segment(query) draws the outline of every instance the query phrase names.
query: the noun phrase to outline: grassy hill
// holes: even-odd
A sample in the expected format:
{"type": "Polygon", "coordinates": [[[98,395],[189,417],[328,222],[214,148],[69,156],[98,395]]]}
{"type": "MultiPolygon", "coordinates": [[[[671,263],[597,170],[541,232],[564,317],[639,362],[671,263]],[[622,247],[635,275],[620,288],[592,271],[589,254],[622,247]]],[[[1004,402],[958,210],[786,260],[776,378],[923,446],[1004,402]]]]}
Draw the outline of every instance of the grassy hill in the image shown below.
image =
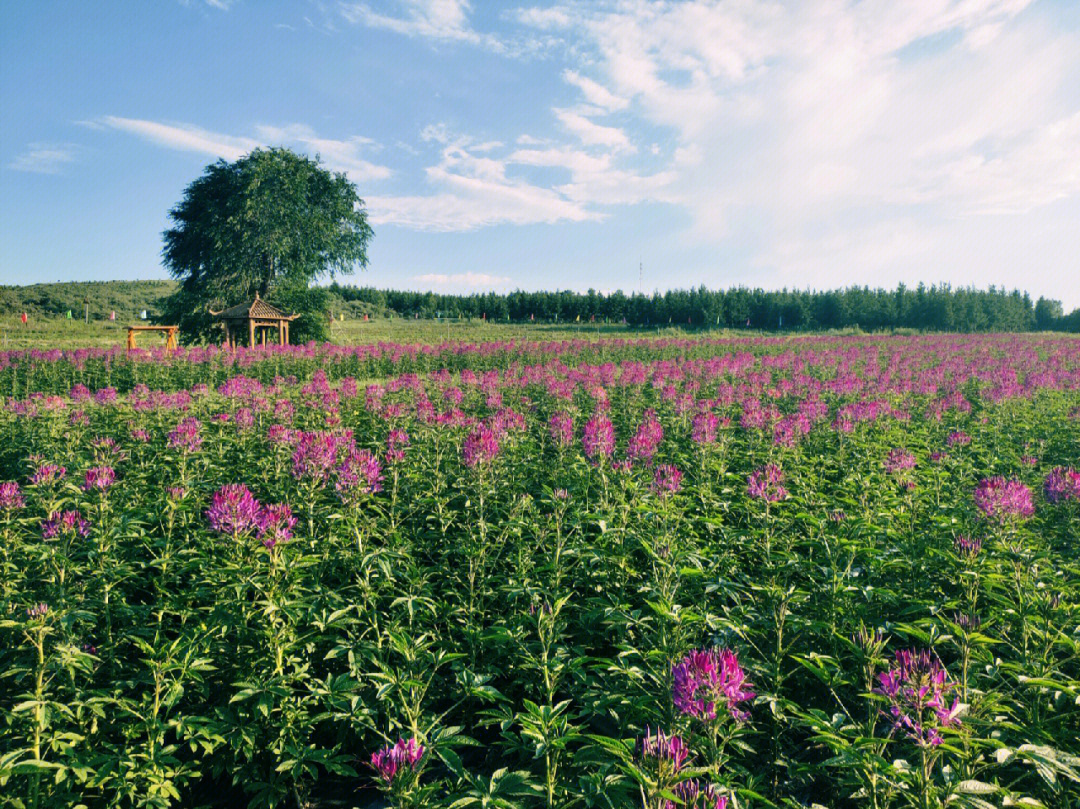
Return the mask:
{"type": "Polygon", "coordinates": [[[91,319],[107,318],[112,311],[116,312],[118,321],[136,319],[145,308],[152,317],[158,312],[161,300],[173,292],[177,285],[173,280],[156,281],[115,281],[51,283],[22,286],[0,286],[0,314],[6,318],[26,312],[32,317],[65,316],[69,308],[76,318],[84,315],[84,300],[88,300],[91,319]]]}

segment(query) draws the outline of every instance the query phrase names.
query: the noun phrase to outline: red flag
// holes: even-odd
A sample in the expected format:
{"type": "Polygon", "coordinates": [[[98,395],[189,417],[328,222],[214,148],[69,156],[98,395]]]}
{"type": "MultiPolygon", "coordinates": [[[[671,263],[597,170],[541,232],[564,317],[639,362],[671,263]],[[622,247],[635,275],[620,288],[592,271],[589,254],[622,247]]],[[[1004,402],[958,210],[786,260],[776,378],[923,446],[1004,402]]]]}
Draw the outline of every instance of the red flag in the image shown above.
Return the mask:
{"type": "Polygon", "coordinates": [[[27,315],[28,314],[24,311],[21,316],[21,323],[26,324],[28,319],[27,315]]]}

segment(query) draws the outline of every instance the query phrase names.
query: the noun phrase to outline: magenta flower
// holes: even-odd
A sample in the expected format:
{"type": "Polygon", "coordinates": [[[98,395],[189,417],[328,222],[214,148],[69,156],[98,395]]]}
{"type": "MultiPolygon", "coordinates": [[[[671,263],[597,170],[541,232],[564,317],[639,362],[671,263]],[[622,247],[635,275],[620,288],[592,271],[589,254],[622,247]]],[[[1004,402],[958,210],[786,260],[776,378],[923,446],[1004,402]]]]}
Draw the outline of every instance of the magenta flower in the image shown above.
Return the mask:
{"type": "Polygon", "coordinates": [[[406,431],[398,429],[392,429],[387,438],[387,448],[385,457],[388,463],[397,463],[404,460],[405,456],[404,448],[410,445],[410,436],[406,431]]]}
{"type": "Polygon", "coordinates": [[[615,444],[614,428],[612,422],[604,416],[598,413],[584,425],[583,446],[586,457],[595,461],[602,457],[608,457],[613,453],[615,444]]]}
{"type": "Polygon", "coordinates": [[[960,556],[968,560],[973,560],[981,552],[983,541],[981,538],[974,538],[967,535],[958,535],[954,541],[954,545],[957,552],[960,556]]]}
{"type": "Polygon", "coordinates": [[[948,446],[965,446],[970,444],[972,439],[968,434],[962,431],[953,431],[947,437],[946,442],[948,446]]]}
{"type": "Polygon", "coordinates": [[[889,711],[894,723],[894,730],[903,732],[920,747],[935,747],[942,743],[941,728],[958,726],[961,708],[958,698],[954,697],[950,705],[948,699],[959,687],[949,677],[939,658],[929,650],[901,650],[896,653],[894,667],[878,675],[879,685],[874,691],[886,697],[891,705],[889,711]]]}
{"type": "Polygon", "coordinates": [[[199,420],[193,417],[188,417],[181,420],[175,429],[167,435],[167,446],[172,449],[177,449],[184,453],[192,453],[197,451],[202,444],[201,427],[199,420]]]}
{"type": "Polygon", "coordinates": [[[704,412],[696,415],[693,420],[692,425],[692,440],[699,445],[706,445],[715,443],[717,436],[720,420],[718,416],[710,412],[704,412]]]}
{"type": "Polygon", "coordinates": [[[257,519],[257,535],[266,547],[272,549],[279,543],[286,542],[292,538],[292,530],[298,520],[292,515],[291,508],[286,504],[270,504],[261,509],[257,519]]]}
{"type": "Polygon", "coordinates": [[[83,489],[88,492],[95,490],[103,492],[107,491],[116,481],[115,470],[109,466],[98,466],[90,469],[86,472],[84,480],[83,489]]]}
{"type": "Polygon", "coordinates": [[[672,667],[673,683],[672,694],[675,707],[682,713],[704,721],[717,719],[718,711],[724,711],[737,721],[743,721],[749,718],[749,713],[739,706],[756,695],[748,689],[745,672],[741,669],[736,654],[730,649],[713,648],[692,650],[678,663],[672,667]]]}
{"type": "Polygon", "coordinates": [[[697,779],[691,779],[678,783],[672,790],[680,802],[677,804],[673,801],[668,800],[665,805],[665,809],[727,809],[729,802],[728,797],[719,793],[713,785],[709,784],[702,785],[697,779]]]}
{"type": "Polygon", "coordinates": [[[1030,489],[1019,480],[997,476],[980,481],[974,493],[974,501],[986,518],[1003,524],[1014,518],[1023,519],[1031,517],[1035,510],[1030,489]]]}
{"type": "Polygon", "coordinates": [[[481,424],[465,439],[462,452],[465,464],[469,467],[474,467],[479,464],[492,461],[498,454],[500,448],[496,432],[481,424]]]}
{"type": "Polygon", "coordinates": [[[295,477],[325,483],[338,461],[339,448],[346,443],[344,439],[330,432],[306,432],[301,434],[292,458],[293,472],[295,477]]]}
{"type": "Polygon", "coordinates": [[[565,448],[570,446],[573,442],[573,434],[574,430],[572,417],[566,413],[556,412],[550,418],[548,424],[551,437],[554,442],[559,446],[565,448]]]}
{"type": "Polygon", "coordinates": [[[49,612],[49,606],[45,603],[40,603],[30,606],[26,611],[28,618],[33,619],[44,617],[49,612]]]}
{"type": "Polygon", "coordinates": [[[38,466],[31,478],[31,483],[35,485],[50,485],[59,481],[66,476],[66,467],[45,463],[38,466]]]}
{"type": "Polygon", "coordinates": [[[1044,494],[1048,502],[1056,504],[1072,500],[1080,501],[1080,473],[1074,469],[1058,466],[1053,469],[1046,478],[1044,484],[1044,494]]]}
{"type": "Polygon", "coordinates": [[[653,491],[661,497],[665,497],[675,493],[680,489],[682,476],[682,472],[676,467],[672,465],[663,464],[658,466],[655,471],[652,487],[653,491]]]}
{"type": "Polygon", "coordinates": [[[62,537],[67,539],[71,539],[77,536],[85,537],[89,535],[89,524],[82,516],[78,510],[68,510],[61,513],[52,513],[46,521],[41,524],[42,536],[47,539],[62,537]]]}
{"type": "Polygon", "coordinates": [[[415,772],[425,753],[425,748],[417,743],[414,737],[409,739],[400,739],[395,745],[385,747],[372,755],[370,763],[387,785],[391,784],[399,774],[415,772]]]}
{"type": "Polygon", "coordinates": [[[645,419],[639,426],[628,444],[626,453],[628,460],[637,461],[651,462],[664,436],[663,428],[653,413],[648,411],[645,419]]]}
{"type": "Polygon", "coordinates": [[[901,448],[894,448],[888,455],[884,464],[886,471],[890,474],[895,474],[907,471],[913,469],[917,464],[915,456],[911,453],[901,448]]]}
{"type": "Polygon", "coordinates": [[[663,731],[658,729],[653,733],[646,727],[646,733],[640,743],[640,753],[642,758],[650,760],[656,764],[658,769],[674,774],[679,772],[684,766],[690,755],[688,747],[678,735],[667,736],[663,731]]]}
{"type": "Polygon", "coordinates": [[[242,484],[226,484],[213,494],[210,508],[204,512],[212,529],[221,534],[236,537],[251,532],[258,527],[262,509],[259,503],[247,487],[242,484]]]}
{"type": "Polygon", "coordinates": [[[25,502],[18,483],[11,481],[0,482],[0,511],[9,512],[15,510],[25,508],[25,502]]]}
{"type": "Polygon", "coordinates": [[[382,490],[382,482],[383,478],[381,463],[375,455],[366,449],[352,449],[346,458],[337,468],[337,482],[335,487],[344,500],[353,495],[375,493],[382,490]]]}
{"type": "Polygon", "coordinates": [[[789,494],[782,484],[784,477],[782,470],[774,464],[768,464],[756,470],[752,473],[748,481],[747,492],[751,498],[763,500],[770,503],[785,500],[789,494]]]}

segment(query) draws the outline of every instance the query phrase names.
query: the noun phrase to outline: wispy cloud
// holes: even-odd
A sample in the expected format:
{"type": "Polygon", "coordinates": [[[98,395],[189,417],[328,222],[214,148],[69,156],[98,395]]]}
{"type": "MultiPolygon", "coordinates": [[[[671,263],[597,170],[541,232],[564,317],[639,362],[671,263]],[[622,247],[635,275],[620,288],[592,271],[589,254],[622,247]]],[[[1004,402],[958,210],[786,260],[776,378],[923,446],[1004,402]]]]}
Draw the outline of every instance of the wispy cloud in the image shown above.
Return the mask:
{"type": "Polygon", "coordinates": [[[389,13],[377,11],[367,2],[345,3],[340,4],[341,14],[348,22],[392,31],[402,35],[448,41],[456,41],[485,46],[497,51],[505,51],[505,45],[496,36],[478,32],[471,27],[467,16],[472,7],[467,0],[399,0],[390,6],[398,13],[389,13]]]}
{"type": "Polygon", "coordinates": [[[256,148],[272,145],[296,146],[312,154],[318,154],[328,168],[347,173],[354,182],[365,182],[389,178],[393,172],[387,167],[373,163],[361,157],[362,150],[379,148],[371,139],[359,135],[340,140],[321,137],[309,126],[295,123],[282,126],[260,125],[255,127],[256,137],[235,136],[207,130],[191,124],[162,122],[106,116],[99,120],[106,127],[127,132],[164,147],[182,151],[190,151],[234,161],[256,148]]]}
{"type": "Polygon", "coordinates": [[[189,124],[177,124],[112,116],[105,116],[100,120],[108,127],[133,134],[164,147],[182,151],[190,151],[231,160],[235,160],[263,144],[256,139],[244,137],[236,137],[214,132],[189,124]]]}
{"type": "Polygon", "coordinates": [[[467,272],[454,274],[424,274],[415,276],[411,279],[414,285],[422,289],[440,292],[468,292],[506,289],[512,284],[512,278],[482,273],[467,272]]]}
{"type": "Polygon", "coordinates": [[[28,144],[28,149],[7,164],[7,168],[17,171],[45,174],[60,174],[65,165],[74,161],[78,147],[74,144],[57,144],[36,142],[28,144]]]}

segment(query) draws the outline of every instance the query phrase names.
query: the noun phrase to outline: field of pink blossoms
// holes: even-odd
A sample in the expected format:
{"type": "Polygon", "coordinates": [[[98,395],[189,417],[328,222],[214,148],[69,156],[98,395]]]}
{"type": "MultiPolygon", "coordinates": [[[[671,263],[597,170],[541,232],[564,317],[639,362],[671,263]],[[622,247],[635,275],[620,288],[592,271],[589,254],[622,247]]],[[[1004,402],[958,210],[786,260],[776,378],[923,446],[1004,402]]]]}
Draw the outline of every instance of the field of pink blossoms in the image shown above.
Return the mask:
{"type": "Polygon", "coordinates": [[[1053,336],[949,336],[512,342],[161,352],[0,352],[0,807],[640,807],[644,809],[1080,806],[1080,339],[1053,336]]]}

